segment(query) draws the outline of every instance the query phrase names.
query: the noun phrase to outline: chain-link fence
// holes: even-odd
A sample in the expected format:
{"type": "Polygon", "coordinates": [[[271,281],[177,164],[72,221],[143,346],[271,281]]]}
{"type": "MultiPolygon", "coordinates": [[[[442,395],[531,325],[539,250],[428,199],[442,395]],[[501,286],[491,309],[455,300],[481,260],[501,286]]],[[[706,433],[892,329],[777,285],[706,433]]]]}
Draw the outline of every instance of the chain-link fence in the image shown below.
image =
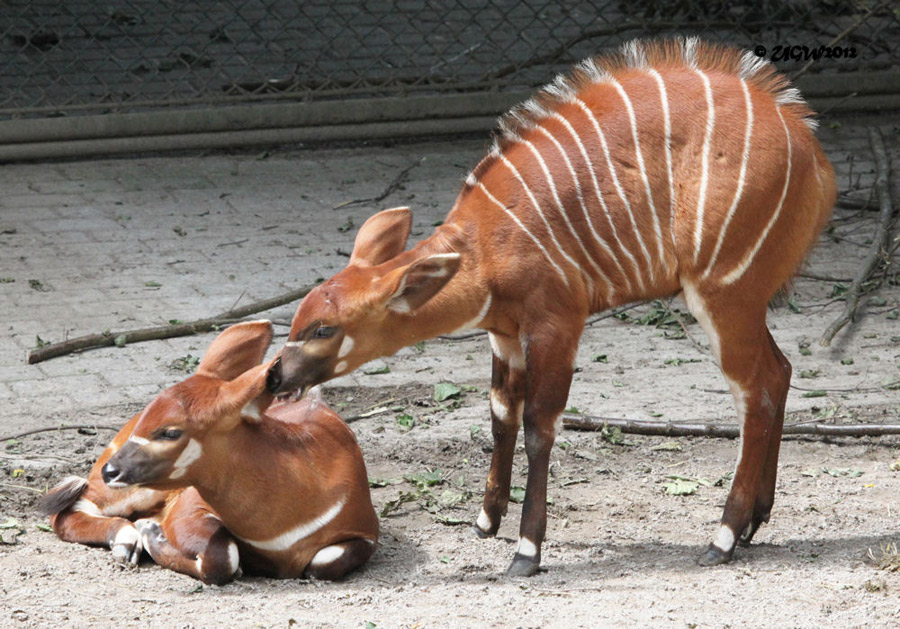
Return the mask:
{"type": "MultiPolygon", "coordinates": [[[[743,46],[805,45],[811,47],[833,43],[856,49],[856,58],[813,62],[808,73],[892,68],[900,65],[900,9],[895,1],[873,0],[762,0],[757,2],[716,0],[623,0],[552,2],[541,0],[411,0],[352,2],[345,0],[227,0],[214,2],[162,0],[5,0],[0,8],[0,120],[115,113],[236,104],[257,101],[315,101],[369,97],[468,93],[532,87],[547,81],[573,61],[615,47],[631,38],[694,34],[743,46]]],[[[798,70],[806,62],[787,59],[777,64],[786,71],[798,70]]]]}
{"type": "MultiPolygon", "coordinates": [[[[154,0],[120,0],[98,3],[88,0],[8,0],[4,2],[0,64],[0,108],[3,116],[83,110],[98,112],[126,108],[278,98],[313,99],[360,94],[405,93],[422,90],[455,91],[542,83],[566,64],[636,36],[696,34],[741,45],[823,45],[840,36],[839,45],[856,47],[858,57],[835,64],[815,63],[810,70],[889,66],[900,61],[900,11],[895,3],[861,0],[856,2],[779,0],[741,3],[691,0],[611,0],[603,3],[494,0],[402,0],[395,2],[252,0],[197,2],[154,0]]],[[[790,69],[797,61],[779,64],[790,69]]]]}

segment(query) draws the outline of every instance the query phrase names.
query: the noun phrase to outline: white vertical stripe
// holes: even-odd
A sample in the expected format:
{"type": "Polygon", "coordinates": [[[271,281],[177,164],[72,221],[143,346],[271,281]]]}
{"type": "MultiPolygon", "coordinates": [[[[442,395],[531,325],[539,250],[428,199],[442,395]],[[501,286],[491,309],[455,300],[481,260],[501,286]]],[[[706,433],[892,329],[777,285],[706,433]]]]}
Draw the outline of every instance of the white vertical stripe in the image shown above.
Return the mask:
{"type": "Polygon", "coordinates": [[[787,152],[787,164],[784,187],[775,211],[770,219],[753,247],[745,257],[743,261],[724,277],[722,281],[725,284],[731,284],[741,277],[750,265],[761,247],[772,227],[780,215],[790,183],[792,159],[792,148],[790,134],[781,112],[780,107],[776,107],[776,112],[781,122],[786,136],[787,152]]]}
{"type": "Polygon", "coordinates": [[[565,251],[559,242],[546,216],[542,210],[540,205],[526,182],[514,165],[502,153],[498,156],[501,161],[514,176],[520,184],[528,197],[537,214],[540,216],[547,229],[551,239],[559,252],[581,275],[586,277],[586,274],[579,264],[570,256],[565,251]]]}
{"type": "MultiPolygon", "coordinates": [[[[638,270],[636,259],[624,245],[619,237],[615,224],[612,220],[597,179],[594,166],[577,132],[565,117],[555,112],[551,115],[563,124],[574,140],[588,168],[598,200],[609,224],[614,238],[619,247],[631,261],[636,274],[638,270]]],[[[606,242],[595,229],[593,224],[589,219],[588,223],[594,237],[607,251],[625,280],[629,293],[632,289],[631,282],[618,258],[611,250],[606,242]]],[[[579,196],[581,193],[580,184],[578,184],[579,196]]],[[[578,199],[583,200],[580,195],[578,199]]]]}
{"type": "Polygon", "coordinates": [[[549,253],[543,245],[527,228],[514,213],[513,213],[501,202],[493,196],[481,182],[477,182],[477,186],[493,203],[507,214],[523,231],[532,240],[549,262],[562,278],[564,283],[568,286],[568,280],[563,270],[552,258],[549,253]]]}
{"type": "Polygon", "coordinates": [[[719,234],[715,248],[702,278],[706,279],[711,272],[716,262],[725,238],[727,230],[736,212],[745,184],[746,171],[748,165],[751,146],[751,141],[754,118],[751,97],[746,83],[742,78],[740,82],[743,90],[746,110],[746,120],[743,152],[737,187],[733,201],[727,213],[719,234]]]}
{"type": "MultiPolygon", "coordinates": [[[[651,188],[639,142],[639,137],[636,118],[631,100],[621,84],[613,78],[610,83],[617,91],[622,99],[627,111],[634,143],[636,157],[647,197],[648,208],[652,218],[657,242],[657,253],[660,265],[664,264],[664,256],[661,227],[659,217],[653,200],[651,188]]],[[[651,282],[655,279],[652,264],[649,269],[651,282]]]]}
{"type": "MultiPolygon", "coordinates": [[[[637,227],[635,219],[629,202],[619,181],[610,155],[609,148],[604,135],[594,115],[582,100],[575,98],[574,102],[585,113],[592,124],[599,138],[610,174],[615,188],[627,211],[633,231],[637,240],[641,247],[642,253],[646,263],[650,267],[650,257],[645,243],[637,227]]],[[[642,275],[638,272],[636,275],[641,292],[645,289],[642,275]]]]}
{"type": "Polygon", "coordinates": [[[702,170],[696,215],[694,238],[695,249],[694,254],[694,263],[698,261],[702,243],[702,232],[709,173],[709,155],[715,120],[715,113],[711,87],[708,77],[699,69],[694,70],[700,77],[704,85],[704,89],[707,108],[707,115],[705,136],[702,150],[701,163],[702,170]]]}
{"type": "Polygon", "coordinates": [[[661,103],[664,121],[664,145],[666,160],[668,181],[669,185],[670,215],[670,224],[669,226],[673,244],[675,247],[674,210],[675,206],[674,181],[672,166],[671,143],[671,123],[668,99],[665,83],[658,71],[650,67],[649,72],[657,82],[660,92],[661,103]]]}
{"type": "MultiPolygon", "coordinates": [[[[551,188],[557,206],[572,234],[578,243],[581,250],[599,276],[607,284],[607,300],[611,299],[614,293],[613,285],[609,278],[587,250],[583,242],[571,223],[559,196],[553,179],[544,161],[530,141],[526,143],[538,159],[551,188]]],[[[583,199],[582,193],[576,172],[563,147],[546,128],[539,126],[535,128],[553,143],[562,156],[572,178],[575,187],[576,195],[581,207],[586,222],[593,230],[583,199]]],[[[611,255],[609,248],[606,243],[601,241],[601,246],[611,255]]]]}

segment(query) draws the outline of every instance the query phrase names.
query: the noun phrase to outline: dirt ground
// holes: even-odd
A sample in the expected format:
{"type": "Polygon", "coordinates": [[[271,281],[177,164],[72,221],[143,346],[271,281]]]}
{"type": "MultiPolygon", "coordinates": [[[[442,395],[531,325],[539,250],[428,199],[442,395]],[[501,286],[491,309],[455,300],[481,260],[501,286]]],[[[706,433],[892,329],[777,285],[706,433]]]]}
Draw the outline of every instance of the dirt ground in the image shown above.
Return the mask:
{"type": "MultiPolygon", "coordinates": [[[[115,432],[101,428],[40,433],[5,441],[0,458],[0,564],[0,626],[527,627],[669,626],[676,627],[892,627],[900,623],[900,573],[879,565],[889,544],[900,543],[900,470],[900,437],[784,439],[773,519],[728,565],[701,569],[695,562],[715,532],[737,454],[735,441],[612,435],[562,430],[552,456],[548,529],[541,573],[530,579],[509,579],[503,575],[515,548],[521,504],[513,503],[496,539],[478,540],[469,526],[478,513],[490,456],[488,401],[490,353],[486,337],[454,341],[435,340],[374,363],[325,387],[325,399],[351,421],[365,456],[382,530],[380,546],[368,565],[339,584],[246,578],[213,588],[146,562],[134,570],[113,563],[109,550],[60,543],[33,509],[40,492],[68,473],[84,474],[115,432]],[[434,385],[445,380],[463,388],[458,397],[435,403],[434,385]],[[672,496],[666,485],[681,478],[696,491],[672,496]]],[[[119,425],[163,387],[184,377],[175,358],[201,354],[213,335],[88,352],[30,367],[22,362],[23,351],[40,332],[58,334],[47,308],[70,308],[70,335],[160,322],[174,313],[207,314],[227,308],[244,286],[258,299],[326,274],[347,259],[331,251],[333,244],[349,249],[355,229],[342,229],[347,213],[323,213],[331,223],[300,229],[311,240],[327,233],[327,263],[311,262],[302,274],[239,266],[284,250],[284,245],[228,247],[237,276],[230,291],[192,288],[192,280],[223,260],[188,260],[195,270],[177,271],[170,251],[153,246],[142,231],[124,269],[114,260],[94,265],[75,247],[57,275],[39,277],[24,259],[60,235],[29,235],[35,223],[8,213],[1,226],[17,230],[3,245],[9,298],[3,313],[7,334],[0,392],[0,437],[58,425],[119,425]],[[79,311],[78,294],[115,285],[113,269],[163,286],[148,296],[147,285],[115,301],[79,311]],[[253,274],[283,275],[277,284],[254,283],[253,274]],[[37,276],[57,291],[42,293],[27,283],[37,276]]],[[[897,323],[900,295],[895,279],[866,297],[861,318],[828,349],[818,347],[817,338],[843,306],[840,291],[864,255],[877,213],[838,208],[833,226],[797,281],[793,300],[770,311],[772,333],[795,367],[787,420],[900,424],[900,327],[897,323]]],[[[733,422],[732,402],[698,326],[687,320],[687,336],[660,304],[646,304],[585,329],[569,408],[619,418],[733,422]]],[[[163,198],[185,173],[252,172],[245,185],[273,186],[280,168],[306,168],[307,193],[324,206],[379,191],[400,168],[423,155],[449,176],[431,180],[422,169],[386,204],[413,202],[420,234],[447,210],[465,169],[477,161],[483,141],[292,153],[115,160],[83,165],[20,166],[3,177],[51,179],[60,172],[90,188],[100,173],[164,170],[167,175],[141,189],[145,199],[163,198]],[[323,183],[338,163],[351,171],[380,160],[368,179],[339,186],[323,183]]],[[[842,189],[865,199],[872,165],[847,168],[847,157],[864,134],[845,123],[844,136],[825,125],[822,138],[842,178],[842,189]]],[[[172,224],[184,225],[219,197],[224,187],[217,182],[185,199],[173,193],[172,224]]],[[[220,244],[259,220],[248,205],[218,222],[220,244]]],[[[85,204],[109,219],[122,207],[88,198],[85,204]]],[[[513,485],[524,486],[525,460],[520,437],[513,485]]],[[[357,226],[373,208],[364,206],[351,215],[357,226]]],[[[132,205],[134,231],[144,216],[132,205]]],[[[271,315],[277,319],[291,316],[288,306],[271,315]]],[[[137,192],[121,194],[131,204],[137,192]]],[[[676,298],[669,307],[685,310],[676,298]]]]}

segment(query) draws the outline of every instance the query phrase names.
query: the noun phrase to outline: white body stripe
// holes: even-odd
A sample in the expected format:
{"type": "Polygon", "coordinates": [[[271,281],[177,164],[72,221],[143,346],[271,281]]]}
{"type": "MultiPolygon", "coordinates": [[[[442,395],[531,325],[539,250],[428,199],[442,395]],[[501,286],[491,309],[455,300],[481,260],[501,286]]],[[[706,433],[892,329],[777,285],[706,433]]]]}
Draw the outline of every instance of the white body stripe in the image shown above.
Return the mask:
{"type": "Polygon", "coordinates": [[[492,202],[509,216],[537,246],[555,270],[559,273],[564,283],[568,286],[568,280],[563,270],[552,258],[547,250],[543,245],[527,228],[516,215],[509,210],[505,205],[493,196],[481,182],[478,182],[477,186],[492,202]]]}
{"type": "MultiPolygon", "coordinates": [[[[554,112],[552,116],[564,125],[576,143],[589,171],[597,198],[605,215],[617,244],[632,263],[636,276],[638,272],[637,261],[633,255],[624,245],[618,235],[618,231],[611,217],[596,176],[595,168],[580,137],[569,121],[558,113],[554,112]]],[[[597,239],[608,253],[620,271],[626,283],[629,293],[632,289],[631,282],[618,258],[612,251],[604,239],[596,231],[593,224],[589,219],[588,223],[595,239],[597,239]]],[[[580,184],[578,184],[579,199],[581,199],[581,193],[580,184]]]]}
{"type": "MultiPolygon", "coordinates": [[[[658,214],[654,204],[651,187],[647,173],[640,145],[636,117],[631,100],[622,85],[614,79],[609,82],[618,92],[624,103],[629,120],[633,139],[635,146],[635,153],[647,197],[648,208],[652,218],[657,242],[657,254],[661,265],[664,260],[664,256],[661,227],[658,214]]],[[[655,279],[652,264],[649,268],[651,282],[655,279]]]]}
{"type": "MultiPolygon", "coordinates": [[[[575,195],[578,199],[578,203],[581,207],[581,211],[595,241],[611,258],[615,260],[612,250],[606,242],[594,228],[584,202],[584,196],[581,192],[581,184],[578,180],[578,175],[562,144],[544,127],[536,128],[550,140],[562,156],[572,177],[572,181],[575,185],[575,195]]],[[[616,291],[611,281],[603,270],[586,250],[582,241],[578,238],[578,243],[588,260],[606,284],[606,299],[611,300],[616,291]]],[[[565,215],[565,212],[554,185],[553,194],[561,212],[565,215]]]]}
{"type": "MultiPolygon", "coordinates": [[[[524,141],[525,145],[529,148],[538,161],[541,168],[548,182],[553,197],[558,209],[564,220],[569,230],[582,252],[597,274],[607,284],[607,297],[611,297],[612,285],[608,277],[587,250],[579,235],[572,224],[561,200],[553,177],[539,151],[530,141],[524,141]]],[[[587,221],[587,213],[581,195],[581,191],[577,184],[577,175],[564,149],[554,137],[545,128],[538,126],[537,130],[550,139],[562,155],[570,173],[576,184],[576,190],[587,221]]]]}
{"type": "Polygon", "coordinates": [[[492,295],[488,293],[486,300],[479,312],[475,317],[460,327],[455,331],[461,331],[478,327],[481,322],[483,321],[490,309],[492,301],[492,295]]]}
{"type": "Polygon", "coordinates": [[[310,521],[299,525],[274,538],[264,541],[259,541],[238,537],[244,542],[261,550],[275,552],[287,550],[303,539],[308,537],[330,523],[338,515],[345,505],[346,497],[343,497],[324,513],[310,521]]]}
{"type": "MultiPolygon", "coordinates": [[[[584,102],[576,97],[575,102],[591,121],[600,140],[605,159],[615,188],[627,211],[633,231],[642,251],[643,256],[648,267],[651,266],[649,252],[638,228],[630,204],[618,178],[614,166],[612,162],[608,145],[604,134],[593,114],[584,102]]],[[[641,292],[645,289],[642,275],[638,272],[636,275],[641,292]]]]}
{"type": "Polygon", "coordinates": [[[709,176],[709,156],[715,121],[715,112],[711,87],[708,77],[700,69],[694,69],[695,73],[700,77],[703,83],[707,109],[707,118],[701,158],[701,176],[695,222],[694,241],[694,263],[698,260],[702,244],[702,233],[709,176]]]}
{"type": "MultiPolygon", "coordinates": [[[[540,217],[545,225],[552,241],[559,252],[566,260],[570,264],[585,278],[586,274],[579,264],[570,256],[566,252],[556,237],[555,233],[550,223],[533,193],[527,183],[521,175],[517,168],[507,159],[505,155],[500,154],[500,160],[511,172],[522,187],[536,212],[540,217]]],[[[533,149],[529,142],[525,144],[529,146],[533,149]]]]}
{"type": "Polygon", "coordinates": [[[671,123],[667,91],[664,80],[657,70],[650,68],[649,72],[656,81],[660,91],[661,104],[664,122],[664,144],[669,188],[670,212],[670,222],[669,226],[673,244],[675,246],[674,212],[675,208],[675,201],[674,182],[671,149],[671,123]]]}
{"type": "Polygon", "coordinates": [[[761,234],[752,248],[738,265],[722,279],[723,284],[731,284],[741,277],[753,261],[772,227],[779,217],[787,194],[791,179],[792,153],[792,147],[790,134],[779,107],[776,107],[776,111],[784,129],[787,146],[787,163],[785,181],[781,196],[774,212],[761,234]]]}
{"type": "Polygon", "coordinates": [[[752,131],[754,118],[751,98],[746,82],[741,78],[741,84],[745,101],[747,119],[745,127],[743,155],[735,196],[720,230],[715,248],[702,278],[706,279],[715,265],[726,235],[727,230],[735,214],[741,198],[744,187],[751,146],[752,131]]]}

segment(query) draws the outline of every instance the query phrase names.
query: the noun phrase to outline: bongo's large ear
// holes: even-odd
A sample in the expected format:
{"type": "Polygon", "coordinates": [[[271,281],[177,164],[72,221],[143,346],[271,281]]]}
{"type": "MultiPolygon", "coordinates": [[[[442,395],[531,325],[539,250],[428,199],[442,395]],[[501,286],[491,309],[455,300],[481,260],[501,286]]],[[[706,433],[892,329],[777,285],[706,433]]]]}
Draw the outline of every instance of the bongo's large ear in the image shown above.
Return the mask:
{"type": "Polygon", "coordinates": [[[358,231],[355,241],[349,264],[375,266],[384,262],[398,255],[404,251],[412,227],[412,216],[409,207],[399,207],[391,209],[384,210],[370,217],[358,231]]]}
{"type": "Polygon", "coordinates": [[[223,331],[211,344],[198,366],[196,373],[228,381],[232,380],[261,363],[272,339],[273,331],[271,321],[261,320],[236,324],[223,331]]]}

